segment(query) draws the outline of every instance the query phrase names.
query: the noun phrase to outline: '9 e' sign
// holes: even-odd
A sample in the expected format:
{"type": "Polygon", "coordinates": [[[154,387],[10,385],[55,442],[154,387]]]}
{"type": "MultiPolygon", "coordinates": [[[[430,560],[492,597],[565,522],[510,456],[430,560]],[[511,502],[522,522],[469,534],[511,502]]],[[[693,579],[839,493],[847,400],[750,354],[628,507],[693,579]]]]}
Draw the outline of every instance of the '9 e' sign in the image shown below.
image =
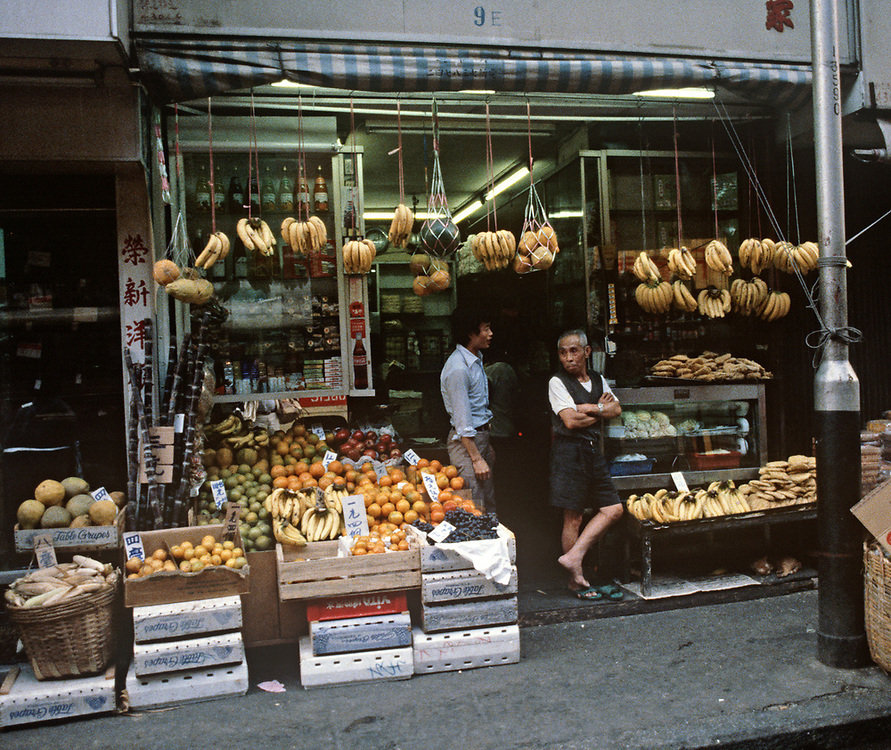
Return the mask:
{"type": "Polygon", "coordinates": [[[502,11],[489,9],[488,15],[485,6],[476,6],[473,11],[474,20],[473,22],[475,26],[480,27],[486,25],[488,16],[488,24],[491,26],[501,26],[501,19],[502,11]]]}

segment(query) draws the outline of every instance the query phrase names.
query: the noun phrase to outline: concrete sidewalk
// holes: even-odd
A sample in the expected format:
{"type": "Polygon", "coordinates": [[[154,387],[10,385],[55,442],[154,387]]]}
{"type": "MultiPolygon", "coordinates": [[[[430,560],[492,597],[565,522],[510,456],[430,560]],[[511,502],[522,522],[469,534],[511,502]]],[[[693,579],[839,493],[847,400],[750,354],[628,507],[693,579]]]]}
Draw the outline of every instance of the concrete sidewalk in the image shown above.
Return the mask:
{"type": "Polygon", "coordinates": [[[273,649],[251,655],[251,691],[242,698],[191,704],[173,710],[72,721],[5,730],[3,742],[22,750],[52,746],[75,748],[159,748],[220,747],[317,748],[353,750],[449,748],[547,748],[846,747],[888,747],[891,728],[891,678],[877,667],[846,671],[826,667],[816,660],[817,592],[805,591],[777,597],[594,620],[525,627],[521,630],[522,658],[520,664],[414,677],[409,681],[365,683],[306,691],[298,685],[294,649],[273,649]],[[287,686],[287,693],[273,695],[256,689],[257,682],[276,678],[287,686]]]}

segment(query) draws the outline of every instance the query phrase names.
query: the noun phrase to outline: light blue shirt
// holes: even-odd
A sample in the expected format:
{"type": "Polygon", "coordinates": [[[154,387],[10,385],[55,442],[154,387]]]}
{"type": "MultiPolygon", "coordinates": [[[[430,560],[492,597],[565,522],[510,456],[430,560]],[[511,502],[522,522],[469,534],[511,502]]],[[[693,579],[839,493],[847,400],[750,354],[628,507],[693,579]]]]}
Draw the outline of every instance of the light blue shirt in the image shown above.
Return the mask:
{"type": "Polygon", "coordinates": [[[492,412],[489,407],[488,384],[483,364],[482,353],[475,355],[462,345],[458,345],[446,361],[440,376],[441,392],[445,408],[449,415],[451,423],[455,430],[455,439],[475,436],[478,428],[489,423],[492,418],[492,412]]]}

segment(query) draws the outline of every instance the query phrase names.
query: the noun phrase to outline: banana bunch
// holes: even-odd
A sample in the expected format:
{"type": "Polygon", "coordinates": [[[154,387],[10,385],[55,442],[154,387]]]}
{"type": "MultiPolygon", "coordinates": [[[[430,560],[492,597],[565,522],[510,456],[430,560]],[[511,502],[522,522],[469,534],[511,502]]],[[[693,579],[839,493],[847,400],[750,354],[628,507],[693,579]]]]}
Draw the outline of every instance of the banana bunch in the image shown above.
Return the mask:
{"type": "Polygon", "coordinates": [[[302,255],[308,252],[319,251],[327,245],[327,227],[321,219],[313,215],[305,221],[299,221],[291,217],[286,217],[281,223],[281,236],[295,254],[302,255]]]}
{"type": "Polygon", "coordinates": [[[661,489],[655,492],[629,496],[625,503],[627,511],[639,520],[660,523],[668,523],[744,513],[751,511],[745,496],[732,481],[712,482],[706,489],[700,489],[693,492],[683,492],[661,489]]]}
{"type": "Polygon", "coordinates": [[[819,258],[819,246],[813,242],[808,242],[795,246],[788,242],[780,242],[776,247],[777,251],[773,259],[774,267],[783,272],[790,274],[795,273],[795,264],[803,275],[815,269],[819,258]]]}
{"type": "Polygon", "coordinates": [[[674,281],[671,285],[673,296],[673,303],[676,308],[683,312],[695,312],[698,308],[698,303],[689,290],[684,282],[679,279],[674,281]]]}
{"type": "Polygon", "coordinates": [[[376,248],[374,244],[371,240],[366,239],[362,240],[350,240],[344,243],[343,248],[343,264],[345,273],[350,274],[367,274],[371,269],[372,263],[376,255],[376,248]]]}
{"type": "MultiPolygon", "coordinates": [[[[502,230],[482,232],[475,235],[471,241],[472,252],[477,259],[482,262],[487,270],[499,270],[507,267],[514,258],[517,248],[516,238],[509,230],[502,230]]],[[[537,267],[545,268],[550,265],[542,254],[537,267]]],[[[548,250],[546,255],[553,262],[553,254],[548,250]]]]}
{"type": "Polygon", "coordinates": [[[345,490],[336,490],[330,485],[324,492],[315,492],[315,501],[310,503],[301,516],[299,528],[308,541],[313,542],[325,540],[334,540],[346,530],[342,513],[342,498],[347,494],[345,490]]]}
{"type": "Polygon", "coordinates": [[[726,246],[718,240],[712,240],[706,245],[705,252],[705,261],[708,267],[727,276],[731,276],[733,272],[732,256],[726,246]]]}
{"type": "Polygon", "coordinates": [[[731,311],[731,293],[726,289],[718,289],[712,285],[702,290],[697,297],[697,303],[700,314],[710,318],[723,318],[727,312],[731,311]]]}
{"type": "Polygon", "coordinates": [[[779,292],[773,291],[768,294],[765,302],[758,314],[764,321],[771,322],[777,320],[788,314],[791,304],[790,296],[784,292],[779,292]]]}
{"type": "Polygon", "coordinates": [[[269,435],[265,428],[258,427],[243,435],[230,435],[224,438],[223,442],[234,450],[248,447],[252,448],[267,447],[269,444],[269,435]]]}
{"type": "Polygon", "coordinates": [[[243,217],[236,223],[236,233],[246,249],[250,251],[255,251],[265,256],[272,256],[275,250],[276,242],[274,235],[266,222],[256,217],[250,219],[243,217]]]}
{"type": "Polygon", "coordinates": [[[691,252],[685,247],[674,248],[669,251],[668,260],[668,267],[677,277],[683,280],[690,280],[694,277],[696,269],[696,261],[691,252]]]}
{"type": "MultiPolygon", "coordinates": [[[[264,506],[270,515],[274,538],[280,543],[298,546],[304,546],[308,543],[306,538],[297,527],[303,508],[303,494],[283,488],[277,488],[270,493],[264,501],[264,506]]],[[[311,501],[306,500],[307,505],[311,501]]]]}
{"type": "Polygon", "coordinates": [[[650,258],[646,251],[641,251],[637,257],[632,267],[632,271],[637,278],[643,283],[661,281],[661,274],[657,266],[650,258]]]}
{"type": "Polygon", "coordinates": [[[756,276],[748,280],[738,278],[733,281],[730,288],[731,300],[731,311],[746,316],[757,315],[768,298],[768,288],[766,284],[761,278],[756,276]]]}
{"type": "Polygon", "coordinates": [[[703,496],[703,517],[715,517],[750,512],[751,510],[745,497],[730,479],[720,482],[712,482],[705,490],[700,490],[695,494],[703,496]]]}
{"type": "Polygon", "coordinates": [[[767,238],[760,240],[753,238],[743,240],[739,248],[739,258],[741,266],[745,268],[749,268],[756,275],[773,264],[776,243],[772,240],[767,238]]]}
{"type": "Polygon", "coordinates": [[[414,216],[411,210],[405,205],[401,203],[395,209],[394,217],[389,228],[388,237],[389,242],[392,246],[406,248],[410,237],[414,222],[414,216]]]}
{"type": "Polygon", "coordinates": [[[670,310],[674,296],[673,286],[664,280],[640,283],[635,290],[635,299],[639,306],[648,313],[657,314],[664,314],[670,310]]]}
{"type": "Polygon", "coordinates": [[[243,425],[242,420],[237,416],[233,414],[220,422],[216,423],[210,423],[204,426],[204,431],[205,435],[215,435],[225,437],[234,436],[241,432],[243,425]]]}
{"type": "Polygon", "coordinates": [[[229,253],[230,247],[230,242],[227,236],[222,232],[218,231],[210,235],[207,243],[195,262],[195,266],[207,269],[211,268],[217,260],[222,260],[226,258],[229,253]]]}

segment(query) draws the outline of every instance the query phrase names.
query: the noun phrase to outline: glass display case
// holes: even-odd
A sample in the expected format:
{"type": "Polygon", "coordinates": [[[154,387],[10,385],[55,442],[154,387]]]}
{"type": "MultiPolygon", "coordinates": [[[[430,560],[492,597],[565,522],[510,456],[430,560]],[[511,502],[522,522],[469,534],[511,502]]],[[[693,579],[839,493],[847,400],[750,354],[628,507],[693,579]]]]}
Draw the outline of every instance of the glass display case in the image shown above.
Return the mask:
{"type": "Polygon", "coordinates": [[[765,393],[763,384],[745,385],[687,385],[613,389],[622,404],[622,415],[603,426],[604,454],[609,463],[614,482],[620,491],[642,488],[674,488],[672,472],[682,472],[688,487],[702,486],[719,479],[744,480],[757,477],[759,467],[767,463],[765,393]]]}

